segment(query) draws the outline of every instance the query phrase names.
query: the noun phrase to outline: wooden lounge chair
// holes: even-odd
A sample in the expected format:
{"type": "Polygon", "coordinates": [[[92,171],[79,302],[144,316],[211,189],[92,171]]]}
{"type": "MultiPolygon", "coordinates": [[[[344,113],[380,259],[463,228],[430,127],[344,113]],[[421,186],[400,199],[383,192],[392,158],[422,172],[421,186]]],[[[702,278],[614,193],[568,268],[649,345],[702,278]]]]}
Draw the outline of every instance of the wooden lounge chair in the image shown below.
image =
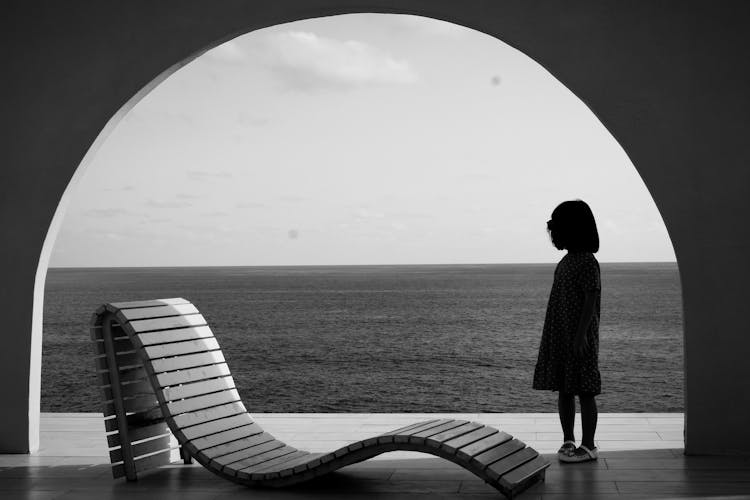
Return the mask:
{"type": "Polygon", "coordinates": [[[389,451],[410,450],[428,453],[452,461],[470,471],[510,498],[544,478],[547,462],[537,452],[506,433],[478,423],[451,419],[434,419],[420,422],[377,436],[353,443],[329,453],[310,453],[285,444],[263,430],[245,409],[217,341],[203,317],[193,304],[183,299],[163,299],[137,302],[105,304],[96,310],[91,323],[91,335],[96,347],[98,369],[104,396],[105,426],[114,476],[136,481],[139,472],[169,463],[171,454],[170,437],[174,434],[186,463],[192,456],[202,465],[223,478],[249,486],[282,486],[294,484],[389,451]]]}

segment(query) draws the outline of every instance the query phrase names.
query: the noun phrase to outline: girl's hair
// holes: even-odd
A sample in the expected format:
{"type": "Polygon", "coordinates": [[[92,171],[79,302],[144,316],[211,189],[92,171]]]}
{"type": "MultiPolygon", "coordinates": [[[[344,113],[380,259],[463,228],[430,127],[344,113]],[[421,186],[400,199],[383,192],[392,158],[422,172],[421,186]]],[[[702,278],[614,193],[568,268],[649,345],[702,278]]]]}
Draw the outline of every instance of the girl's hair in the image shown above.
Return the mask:
{"type": "Polygon", "coordinates": [[[599,250],[599,238],[596,223],[590,207],[582,200],[564,201],[554,209],[550,221],[546,224],[553,244],[558,250],[579,251],[595,253],[599,250]]]}

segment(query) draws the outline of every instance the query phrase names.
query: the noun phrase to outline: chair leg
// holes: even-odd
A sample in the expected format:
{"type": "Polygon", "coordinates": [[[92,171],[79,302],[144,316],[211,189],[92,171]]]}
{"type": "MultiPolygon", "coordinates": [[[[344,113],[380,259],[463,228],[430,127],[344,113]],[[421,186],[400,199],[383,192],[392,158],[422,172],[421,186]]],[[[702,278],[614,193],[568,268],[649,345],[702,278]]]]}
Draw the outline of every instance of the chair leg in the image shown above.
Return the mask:
{"type": "Polygon", "coordinates": [[[181,459],[182,459],[185,465],[189,465],[193,463],[193,461],[192,457],[189,453],[184,447],[180,446],[179,450],[181,459]]]}

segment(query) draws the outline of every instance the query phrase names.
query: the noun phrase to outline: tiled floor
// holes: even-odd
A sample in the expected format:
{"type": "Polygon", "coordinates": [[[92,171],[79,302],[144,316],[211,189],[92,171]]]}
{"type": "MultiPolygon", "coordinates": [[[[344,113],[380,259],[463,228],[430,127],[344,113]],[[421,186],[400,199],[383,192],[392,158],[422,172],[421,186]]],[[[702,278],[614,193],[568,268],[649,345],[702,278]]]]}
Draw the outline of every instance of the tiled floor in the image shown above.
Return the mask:
{"type": "MultiPolygon", "coordinates": [[[[0,455],[0,499],[111,499],[122,498],[170,500],[216,499],[273,500],[320,498],[414,499],[419,498],[487,499],[500,497],[498,492],[462,469],[446,461],[411,452],[393,452],[347,468],[314,481],[285,490],[261,490],[249,489],[218,478],[200,466],[173,465],[142,475],[136,483],[111,480],[100,415],[92,414],[43,414],[42,419],[41,450],[33,455],[0,455]]],[[[552,463],[545,482],[526,491],[520,498],[532,499],[741,498],[750,499],[750,458],[684,457],[682,450],[682,414],[601,414],[597,436],[602,458],[595,463],[573,465],[559,464],[553,454],[561,443],[557,414],[453,414],[447,416],[478,421],[495,426],[517,437],[547,456],[552,463]]],[[[313,451],[329,451],[349,441],[371,436],[435,414],[254,414],[258,422],[271,433],[295,446],[313,451]]]]}

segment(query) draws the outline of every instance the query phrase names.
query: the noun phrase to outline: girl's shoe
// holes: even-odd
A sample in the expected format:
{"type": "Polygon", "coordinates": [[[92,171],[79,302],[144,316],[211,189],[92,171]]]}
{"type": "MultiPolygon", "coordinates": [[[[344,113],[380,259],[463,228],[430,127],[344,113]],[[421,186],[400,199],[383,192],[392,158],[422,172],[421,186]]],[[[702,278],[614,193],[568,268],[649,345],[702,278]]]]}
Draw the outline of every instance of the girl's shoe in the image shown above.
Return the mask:
{"type": "Polygon", "coordinates": [[[567,440],[569,441],[565,441],[557,453],[559,457],[568,456],[574,453],[576,449],[576,445],[574,441],[567,440]]]}
{"type": "Polygon", "coordinates": [[[561,462],[573,463],[577,463],[598,460],[598,450],[595,446],[591,449],[581,444],[572,454],[568,455],[563,455],[559,457],[561,462]]]}

